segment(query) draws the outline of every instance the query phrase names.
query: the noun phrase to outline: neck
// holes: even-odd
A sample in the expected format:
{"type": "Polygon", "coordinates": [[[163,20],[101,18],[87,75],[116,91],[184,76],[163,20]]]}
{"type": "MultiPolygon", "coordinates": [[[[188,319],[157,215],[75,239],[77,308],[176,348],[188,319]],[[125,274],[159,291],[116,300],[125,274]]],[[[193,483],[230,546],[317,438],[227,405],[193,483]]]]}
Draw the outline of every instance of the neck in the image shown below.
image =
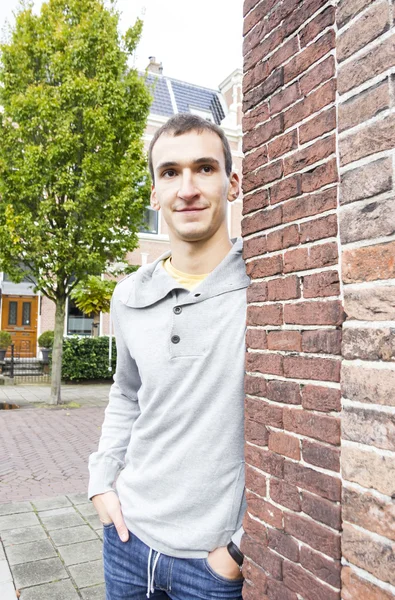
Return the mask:
{"type": "Polygon", "coordinates": [[[189,242],[182,240],[171,240],[171,247],[172,255],[171,262],[175,269],[187,274],[196,275],[210,273],[219,265],[232,248],[232,244],[227,233],[226,236],[214,236],[207,240],[189,242]]]}

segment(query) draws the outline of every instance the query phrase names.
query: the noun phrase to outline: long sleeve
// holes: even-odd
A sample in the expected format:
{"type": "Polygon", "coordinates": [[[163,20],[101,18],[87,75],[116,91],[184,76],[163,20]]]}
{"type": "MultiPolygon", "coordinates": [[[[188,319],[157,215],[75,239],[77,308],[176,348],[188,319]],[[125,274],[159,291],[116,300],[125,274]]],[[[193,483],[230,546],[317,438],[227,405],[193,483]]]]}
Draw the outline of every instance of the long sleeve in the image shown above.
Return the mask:
{"type": "Polygon", "coordinates": [[[140,413],[137,395],[141,382],[137,366],[131,355],[125,342],[116,312],[116,293],[111,304],[117,351],[116,372],[114,376],[114,383],[110,389],[109,402],[105,412],[105,416],[98,451],[92,454],[89,459],[89,466],[90,478],[88,492],[89,497],[112,490],[114,482],[119,472],[124,467],[124,459],[131,436],[133,425],[140,413]]]}

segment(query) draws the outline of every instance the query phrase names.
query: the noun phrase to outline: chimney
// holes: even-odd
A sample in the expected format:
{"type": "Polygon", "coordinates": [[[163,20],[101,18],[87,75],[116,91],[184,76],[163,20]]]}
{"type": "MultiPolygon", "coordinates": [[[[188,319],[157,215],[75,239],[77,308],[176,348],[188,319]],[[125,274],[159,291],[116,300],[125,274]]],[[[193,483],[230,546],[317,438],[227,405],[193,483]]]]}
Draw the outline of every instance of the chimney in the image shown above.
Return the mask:
{"type": "Polygon", "coordinates": [[[156,62],[156,57],[150,55],[149,59],[149,63],[147,68],[149,72],[155,73],[158,74],[162,74],[163,72],[163,68],[162,63],[156,62]]]}

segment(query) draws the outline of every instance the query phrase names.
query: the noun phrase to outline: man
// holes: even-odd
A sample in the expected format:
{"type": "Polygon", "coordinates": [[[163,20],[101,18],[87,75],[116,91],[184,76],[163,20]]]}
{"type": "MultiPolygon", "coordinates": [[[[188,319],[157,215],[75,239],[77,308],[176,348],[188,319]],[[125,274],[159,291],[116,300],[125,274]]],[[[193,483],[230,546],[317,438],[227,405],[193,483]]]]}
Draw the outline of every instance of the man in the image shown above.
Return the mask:
{"type": "Polygon", "coordinates": [[[199,117],[187,114],[173,116],[155,135],[149,148],[149,163],[152,180],[151,207],[161,211],[168,226],[171,251],[150,265],[146,265],[118,284],[113,297],[112,310],[117,346],[117,366],[98,450],[90,459],[90,481],[89,494],[104,525],[104,558],[107,600],[125,600],[149,598],[179,600],[240,599],[243,579],[240,571],[243,557],[239,549],[244,511],[243,398],[247,278],[241,253],[241,240],[230,241],[227,229],[227,203],[239,196],[239,178],[233,171],[229,145],[221,129],[199,117]]]}

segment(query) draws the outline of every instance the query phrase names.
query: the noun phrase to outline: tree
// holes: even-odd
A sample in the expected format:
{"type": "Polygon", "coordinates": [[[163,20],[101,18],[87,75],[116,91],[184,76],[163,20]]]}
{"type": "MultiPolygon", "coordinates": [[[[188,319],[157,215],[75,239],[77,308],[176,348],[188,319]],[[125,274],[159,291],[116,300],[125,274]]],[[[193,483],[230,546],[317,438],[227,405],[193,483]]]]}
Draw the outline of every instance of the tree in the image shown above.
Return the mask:
{"type": "Polygon", "coordinates": [[[90,275],[86,281],[81,281],[75,286],[70,295],[78,309],[87,315],[93,315],[94,325],[98,325],[100,312],[109,312],[111,299],[116,283],[114,280],[104,280],[97,276],[90,275]]]}
{"type": "Polygon", "coordinates": [[[42,7],[39,15],[35,15],[30,4],[21,5],[8,41],[1,45],[0,88],[0,267],[17,282],[27,275],[41,292],[56,304],[51,397],[53,404],[60,401],[62,342],[66,300],[75,286],[90,275],[99,275],[114,261],[118,261],[138,245],[137,231],[141,223],[148,196],[148,178],[142,140],[151,99],[143,78],[127,64],[141,36],[142,23],[139,19],[122,38],[118,31],[118,16],[113,3],[107,7],[103,0],[48,0],[42,7]]]}

